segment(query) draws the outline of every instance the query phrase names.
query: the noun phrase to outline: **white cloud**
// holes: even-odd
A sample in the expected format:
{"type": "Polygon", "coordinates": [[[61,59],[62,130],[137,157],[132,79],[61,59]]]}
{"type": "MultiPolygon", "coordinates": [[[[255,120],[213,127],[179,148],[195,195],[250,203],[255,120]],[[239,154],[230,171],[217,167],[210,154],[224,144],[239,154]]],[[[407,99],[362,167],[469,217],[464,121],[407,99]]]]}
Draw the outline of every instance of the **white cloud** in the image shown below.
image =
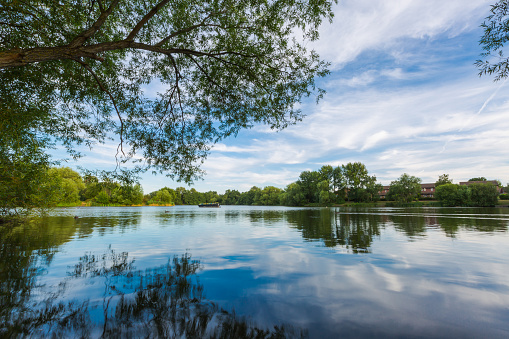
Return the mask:
{"type": "Polygon", "coordinates": [[[455,36],[466,30],[470,30],[479,26],[489,9],[489,4],[483,0],[473,0],[469,1],[459,0],[405,0],[383,1],[357,0],[343,0],[335,8],[335,16],[333,24],[324,24],[321,28],[320,40],[313,46],[322,57],[333,62],[336,67],[340,67],[346,63],[352,61],[364,51],[374,49],[394,50],[397,43],[404,38],[422,39],[426,38],[431,39],[440,34],[447,33],[450,37],[455,36]]]}
{"type": "MultiPolygon", "coordinates": [[[[479,109],[499,86],[487,80],[479,80],[473,75],[452,82],[386,90],[372,87],[327,97],[303,122],[278,133],[262,134],[246,146],[224,145],[215,150],[203,165],[207,172],[206,182],[219,190],[233,187],[240,190],[247,190],[254,185],[262,187],[269,185],[282,187],[296,180],[302,170],[317,170],[323,164],[339,165],[354,161],[361,161],[386,185],[397,178],[404,172],[421,177],[426,182],[435,182],[439,174],[448,173],[457,182],[481,175],[509,182],[509,161],[506,137],[509,126],[509,96],[502,89],[479,115],[479,109]],[[233,151],[245,150],[241,157],[233,151]]],[[[235,144],[235,140],[230,140],[225,143],[235,144]]]]}
{"type": "MultiPolygon", "coordinates": [[[[322,82],[328,93],[318,106],[305,102],[299,106],[307,116],[303,121],[278,133],[261,124],[241,133],[238,139],[228,139],[214,147],[203,168],[207,173],[204,181],[197,181],[195,188],[202,191],[232,189],[247,190],[254,185],[261,187],[271,185],[282,187],[296,180],[301,171],[318,169],[323,164],[339,165],[359,160],[386,185],[405,172],[419,176],[426,182],[435,182],[439,174],[448,173],[456,182],[479,176],[500,179],[504,183],[509,182],[509,149],[506,145],[509,126],[509,94],[507,85],[499,89],[500,84],[493,84],[489,78],[478,79],[472,60],[461,60],[465,52],[476,55],[480,52],[458,45],[454,37],[471,37],[488,12],[490,2],[483,0],[397,0],[389,1],[343,0],[335,8],[336,16],[333,24],[321,27],[321,41],[311,45],[324,57],[333,62],[333,73],[322,82]]],[[[87,163],[94,165],[115,154],[115,146],[95,148],[95,156],[86,158],[87,163]]],[[[146,193],[164,186],[182,186],[146,175],[143,182],[146,193]]],[[[158,84],[159,90],[163,90],[165,85],[158,84]]]]}
{"type": "Polygon", "coordinates": [[[380,72],[380,74],[389,78],[391,78],[399,80],[407,79],[408,77],[408,73],[405,74],[401,68],[395,68],[391,69],[385,69],[380,72]]]}
{"type": "Polygon", "coordinates": [[[372,70],[370,71],[365,72],[358,76],[354,76],[354,77],[343,82],[348,86],[351,87],[361,87],[366,86],[374,82],[375,81],[376,73],[376,72],[372,70]]]}
{"type": "Polygon", "coordinates": [[[381,131],[376,133],[368,137],[361,149],[361,151],[363,151],[373,147],[378,143],[390,137],[390,135],[387,131],[383,130],[381,131]]]}

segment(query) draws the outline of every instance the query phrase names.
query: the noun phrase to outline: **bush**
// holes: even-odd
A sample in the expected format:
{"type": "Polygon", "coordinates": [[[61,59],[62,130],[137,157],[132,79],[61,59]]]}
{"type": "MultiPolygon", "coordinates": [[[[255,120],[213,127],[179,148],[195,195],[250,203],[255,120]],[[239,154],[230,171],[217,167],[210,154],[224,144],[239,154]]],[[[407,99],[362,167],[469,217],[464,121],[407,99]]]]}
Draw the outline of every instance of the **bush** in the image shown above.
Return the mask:
{"type": "Polygon", "coordinates": [[[499,197],[499,199],[504,200],[509,200],[509,193],[503,193],[505,194],[500,194],[499,197]]]}
{"type": "Polygon", "coordinates": [[[442,206],[452,206],[450,207],[459,206],[467,206],[470,204],[469,187],[467,186],[462,186],[455,184],[443,184],[436,188],[435,195],[436,199],[440,202],[442,206]]]}
{"type": "Polygon", "coordinates": [[[481,207],[495,206],[498,201],[498,194],[496,186],[490,183],[476,183],[468,186],[470,191],[471,204],[472,206],[481,207]]]}

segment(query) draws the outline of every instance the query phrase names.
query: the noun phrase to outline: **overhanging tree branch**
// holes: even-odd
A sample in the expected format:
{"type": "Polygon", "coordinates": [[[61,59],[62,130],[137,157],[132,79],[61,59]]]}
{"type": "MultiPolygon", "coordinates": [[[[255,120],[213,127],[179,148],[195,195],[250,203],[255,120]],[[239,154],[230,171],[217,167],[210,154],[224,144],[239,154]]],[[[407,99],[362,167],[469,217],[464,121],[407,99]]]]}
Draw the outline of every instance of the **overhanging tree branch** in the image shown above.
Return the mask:
{"type": "Polygon", "coordinates": [[[105,86],[90,66],[85,62],[79,59],[72,59],[77,62],[91,74],[94,78],[102,91],[106,93],[109,97],[113,105],[120,122],[120,142],[119,146],[122,154],[125,155],[123,148],[123,143],[124,123],[119,109],[118,108],[116,101],[112,94],[105,86]]]}
{"type": "MultiPolygon", "coordinates": [[[[303,29],[303,37],[315,37],[317,25],[326,17],[332,17],[331,4],[337,0],[218,1],[202,0],[94,0],[62,2],[52,0],[22,1],[9,1],[6,15],[0,19],[0,75],[0,103],[8,108],[0,110],[18,120],[23,113],[38,129],[67,146],[77,144],[82,140],[98,140],[105,135],[120,135],[119,153],[125,141],[130,147],[123,156],[117,152],[118,160],[128,161],[139,155],[150,160],[144,168],[155,168],[174,174],[179,179],[188,181],[200,171],[193,162],[203,160],[207,153],[207,145],[228,136],[253,122],[259,122],[282,128],[299,120],[300,111],[293,106],[315,90],[314,77],[327,75],[326,64],[291,39],[296,28],[303,29]],[[164,86],[169,86],[160,100],[144,92],[151,82],[159,82],[164,86]],[[78,62],[80,67],[72,67],[72,62],[54,62],[64,60],[78,62]],[[112,112],[114,108],[120,123],[112,112]]],[[[15,132],[2,130],[2,135],[15,132]]]]}
{"type": "Polygon", "coordinates": [[[163,0],[151,9],[137,24],[127,37],[125,40],[128,41],[133,41],[135,36],[137,35],[137,34],[148,21],[162,8],[171,0],[163,0]]]}
{"type": "Polygon", "coordinates": [[[99,53],[130,48],[135,49],[149,51],[167,55],[175,54],[179,54],[199,56],[207,56],[214,57],[226,55],[235,55],[247,58],[256,58],[263,55],[255,55],[232,51],[210,52],[199,51],[183,48],[169,48],[167,49],[156,46],[142,43],[124,40],[120,41],[100,43],[95,45],[83,46],[72,48],[68,46],[45,47],[41,47],[24,50],[18,49],[14,49],[0,52],[0,69],[4,68],[13,67],[25,66],[32,63],[66,59],[85,58],[91,58],[104,62],[104,58],[98,56],[99,53]]]}
{"type": "Polygon", "coordinates": [[[163,39],[158,43],[153,46],[159,47],[174,37],[175,37],[182,34],[187,33],[195,29],[202,27],[211,26],[204,23],[208,20],[208,19],[218,14],[223,14],[228,12],[226,11],[223,11],[215,13],[210,13],[209,15],[204,18],[200,24],[193,25],[188,27],[172,33],[168,36],[163,39]]]}
{"type": "Polygon", "coordinates": [[[225,93],[226,93],[230,92],[211,78],[211,77],[194,58],[190,55],[185,55],[189,58],[193,61],[193,62],[198,68],[207,78],[211,83],[215,85],[219,88],[225,93]]]}
{"type": "Polygon", "coordinates": [[[68,45],[71,49],[82,45],[92,36],[99,30],[106,20],[108,16],[112,13],[115,7],[116,7],[120,0],[114,0],[106,11],[103,11],[101,1],[99,4],[101,10],[101,14],[96,21],[88,30],[84,31],[72,40],[68,45]]]}

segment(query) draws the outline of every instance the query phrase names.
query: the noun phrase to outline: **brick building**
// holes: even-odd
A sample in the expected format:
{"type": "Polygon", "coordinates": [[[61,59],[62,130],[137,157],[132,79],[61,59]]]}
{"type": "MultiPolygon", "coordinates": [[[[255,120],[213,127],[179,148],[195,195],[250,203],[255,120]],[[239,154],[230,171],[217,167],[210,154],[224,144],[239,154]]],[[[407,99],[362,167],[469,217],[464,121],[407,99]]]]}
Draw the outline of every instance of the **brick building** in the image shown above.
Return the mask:
{"type": "MultiPolygon", "coordinates": [[[[435,183],[425,183],[421,185],[421,198],[434,198],[435,188],[435,183]]],[[[483,184],[490,183],[496,186],[497,190],[500,194],[503,193],[503,188],[499,187],[499,183],[495,180],[490,180],[488,181],[474,181],[460,182],[459,185],[470,185],[475,183],[479,183],[483,184]]],[[[382,191],[378,192],[380,199],[385,199],[390,189],[390,186],[383,186],[382,191]]]]}

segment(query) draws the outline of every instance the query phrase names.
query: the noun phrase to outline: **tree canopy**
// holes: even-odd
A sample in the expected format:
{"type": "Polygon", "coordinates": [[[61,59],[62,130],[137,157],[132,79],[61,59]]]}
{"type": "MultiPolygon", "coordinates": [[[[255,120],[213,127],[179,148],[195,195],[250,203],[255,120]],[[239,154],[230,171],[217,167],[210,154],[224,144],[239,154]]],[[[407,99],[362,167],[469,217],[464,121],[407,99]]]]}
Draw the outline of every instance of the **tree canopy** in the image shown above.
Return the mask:
{"type": "Polygon", "coordinates": [[[495,206],[498,201],[498,192],[496,186],[491,183],[473,183],[469,185],[462,185],[448,184],[442,185],[436,189],[436,197],[440,202],[442,206],[463,206],[484,207],[495,206]]]}
{"type": "Polygon", "coordinates": [[[486,177],[476,177],[475,178],[471,178],[467,181],[487,181],[486,177]]]}
{"type": "Polygon", "coordinates": [[[408,203],[418,199],[420,197],[421,189],[421,179],[417,177],[408,175],[407,173],[403,173],[397,180],[391,182],[390,189],[388,195],[388,199],[393,200],[400,202],[408,203]]]}
{"type": "Polygon", "coordinates": [[[479,70],[479,75],[487,74],[488,75],[494,75],[496,80],[507,78],[509,74],[509,57],[504,54],[504,47],[509,40],[509,0],[500,0],[491,6],[491,14],[485,20],[481,26],[485,32],[480,40],[480,45],[484,51],[481,55],[482,59],[477,60],[475,63],[479,70]]]}
{"type": "Polygon", "coordinates": [[[328,73],[327,66],[315,52],[306,49],[305,41],[318,39],[318,27],[324,19],[331,20],[333,16],[331,6],[337,0],[177,0],[71,0],[57,1],[51,0],[23,1],[5,0],[0,5],[0,124],[2,149],[11,150],[1,153],[4,157],[30,149],[40,151],[58,143],[64,145],[73,157],[80,156],[77,145],[91,146],[111,138],[118,142],[116,158],[118,163],[135,162],[137,172],[149,169],[165,173],[175,179],[189,182],[201,175],[200,165],[208,153],[212,144],[258,123],[264,123],[275,129],[281,129],[300,120],[303,116],[297,105],[305,97],[314,96],[318,99],[325,93],[315,86],[315,79],[328,73]]]}
{"type": "Polygon", "coordinates": [[[444,175],[440,175],[438,180],[435,183],[435,188],[441,186],[441,185],[452,184],[452,179],[450,179],[448,174],[442,174],[444,175]]]}

